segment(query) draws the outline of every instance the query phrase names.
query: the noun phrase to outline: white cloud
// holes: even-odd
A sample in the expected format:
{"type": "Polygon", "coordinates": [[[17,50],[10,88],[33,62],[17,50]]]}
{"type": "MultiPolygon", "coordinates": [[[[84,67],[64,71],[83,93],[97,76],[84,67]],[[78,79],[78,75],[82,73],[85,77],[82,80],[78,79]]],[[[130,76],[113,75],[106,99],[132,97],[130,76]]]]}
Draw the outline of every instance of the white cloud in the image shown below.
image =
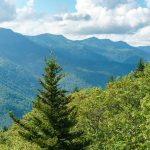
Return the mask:
{"type": "Polygon", "coordinates": [[[17,8],[16,10],[17,14],[16,21],[20,21],[23,22],[21,21],[25,22],[23,21],[28,22],[30,20],[31,21],[38,20],[46,15],[44,15],[44,14],[36,12],[33,7],[34,5],[34,0],[27,0],[26,5],[22,8],[17,8]]]}
{"type": "Polygon", "coordinates": [[[99,34],[104,33],[109,34],[114,33],[118,34],[135,32],[135,31],[144,26],[149,24],[150,22],[150,9],[146,8],[139,7],[136,3],[135,1],[125,0],[119,1],[121,0],[77,0],[77,2],[78,2],[76,6],[77,10],[79,13],[88,14],[90,15],[92,19],[90,22],[86,24],[86,23],[81,25],[79,30],[78,33],[91,34],[95,34],[95,33],[99,34]]]}
{"type": "Polygon", "coordinates": [[[150,0],[145,0],[146,2],[147,7],[149,7],[150,9],[150,0]]]}
{"type": "Polygon", "coordinates": [[[76,10],[77,9],[79,11],[88,11],[87,8],[103,7],[110,9],[113,9],[120,6],[121,5],[129,5],[136,6],[136,0],[77,0],[76,10]]]}
{"type": "Polygon", "coordinates": [[[11,0],[1,0],[0,3],[0,22],[9,21],[15,18],[16,13],[15,6],[13,2],[15,1],[11,0]]]}
{"type": "Polygon", "coordinates": [[[32,8],[34,4],[34,0],[27,0],[27,6],[32,8]]]}
{"type": "MultiPolygon", "coordinates": [[[[11,28],[18,32],[25,34],[36,34],[43,33],[47,32],[55,34],[63,34],[68,37],[75,38],[83,38],[92,36],[96,36],[100,38],[110,38],[114,40],[123,40],[128,42],[131,44],[141,45],[144,44],[150,45],[150,34],[146,34],[150,32],[150,0],[145,0],[147,7],[141,7],[137,2],[137,0],[77,0],[76,7],[76,12],[57,15],[57,14],[53,16],[49,14],[45,14],[37,12],[33,9],[34,4],[34,0],[27,0],[26,6],[22,8],[16,8],[16,16],[13,21],[2,20],[6,22],[0,23],[0,26],[11,28]]],[[[14,9],[14,5],[11,4],[11,9],[14,9]]],[[[10,0],[4,0],[9,4],[10,0]]],[[[1,9],[1,3],[0,6],[1,9]]]]}

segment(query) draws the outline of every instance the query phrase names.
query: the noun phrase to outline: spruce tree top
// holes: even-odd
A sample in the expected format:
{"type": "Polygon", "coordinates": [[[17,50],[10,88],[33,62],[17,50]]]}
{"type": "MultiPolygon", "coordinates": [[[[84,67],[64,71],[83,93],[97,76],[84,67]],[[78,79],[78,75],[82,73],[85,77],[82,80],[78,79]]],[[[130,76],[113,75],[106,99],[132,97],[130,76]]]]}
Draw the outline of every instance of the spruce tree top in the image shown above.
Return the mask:
{"type": "Polygon", "coordinates": [[[82,149],[89,144],[89,141],[84,141],[80,140],[83,136],[83,132],[81,131],[71,131],[71,130],[76,124],[77,123],[76,118],[76,112],[73,107],[71,108],[67,107],[71,100],[69,96],[66,96],[66,94],[65,90],[61,89],[59,84],[61,79],[65,76],[61,73],[62,69],[56,62],[54,59],[46,60],[45,74],[43,74],[43,79],[40,79],[39,81],[42,87],[39,90],[39,94],[37,94],[37,99],[34,103],[33,108],[37,110],[37,114],[33,114],[31,119],[29,120],[19,120],[15,118],[13,114],[10,114],[11,118],[13,119],[15,123],[17,123],[20,129],[18,131],[22,137],[31,142],[35,143],[40,146],[40,148],[48,150],[80,150],[82,149]],[[44,117],[39,117],[42,115],[44,117]]]}

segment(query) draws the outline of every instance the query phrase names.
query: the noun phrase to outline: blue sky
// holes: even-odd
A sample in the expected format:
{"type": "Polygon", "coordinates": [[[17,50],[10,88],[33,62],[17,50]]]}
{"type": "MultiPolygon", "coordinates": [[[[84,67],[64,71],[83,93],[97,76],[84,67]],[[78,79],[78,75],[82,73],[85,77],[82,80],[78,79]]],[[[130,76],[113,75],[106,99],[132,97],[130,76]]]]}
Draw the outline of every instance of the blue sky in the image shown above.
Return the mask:
{"type": "MultiPolygon", "coordinates": [[[[44,12],[53,14],[57,13],[66,12],[74,12],[75,10],[75,8],[76,0],[35,0],[34,5],[35,10],[39,11],[40,12],[44,12]]],[[[26,2],[26,0],[16,0],[16,3],[17,7],[21,7],[25,6],[26,2]]]]}
{"type": "MultiPolygon", "coordinates": [[[[48,12],[52,14],[58,13],[63,11],[74,12],[75,12],[75,8],[76,0],[35,0],[34,4],[34,8],[38,11],[43,12],[48,12]]],[[[27,0],[16,0],[16,3],[17,7],[23,7],[26,3],[27,0]]],[[[146,2],[143,0],[137,0],[138,3],[141,7],[145,7],[146,6],[146,2]]]]}
{"type": "Polygon", "coordinates": [[[115,41],[119,41],[121,40],[127,42],[132,45],[150,45],[150,0],[1,0],[0,7],[0,12],[4,12],[0,16],[0,27],[9,28],[17,32],[29,35],[35,35],[43,33],[61,34],[71,39],[82,39],[92,37],[94,36],[98,38],[105,39],[110,39],[115,41]]]}

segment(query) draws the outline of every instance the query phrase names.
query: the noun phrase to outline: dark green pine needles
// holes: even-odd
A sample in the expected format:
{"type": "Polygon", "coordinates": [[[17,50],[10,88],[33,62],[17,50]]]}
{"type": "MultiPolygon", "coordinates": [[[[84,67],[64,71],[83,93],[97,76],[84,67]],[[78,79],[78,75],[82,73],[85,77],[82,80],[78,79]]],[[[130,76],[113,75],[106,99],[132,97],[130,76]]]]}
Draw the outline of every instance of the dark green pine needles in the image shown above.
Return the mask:
{"type": "Polygon", "coordinates": [[[141,58],[138,63],[135,73],[135,77],[138,78],[143,76],[145,65],[144,60],[141,58]]]}
{"type": "Polygon", "coordinates": [[[34,102],[33,107],[37,112],[38,113],[33,113],[31,118],[29,120],[21,119],[23,120],[16,119],[12,113],[10,113],[10,116],[19,127],[21,129],[18,131],[20,135],[29,141],[38,144],[42,149],[51,150],[79,150],[83,149],[87,146],[89,142],[81,140],[83,136],[83,132],[81,131],[74,131],[70,130],[76,125],[76,113],[74,108],[69,108],[68,105],[70,101],[71,100],[69,96],[66,96],[66,92],[60,88],[59,82],[64,76],[64,74],[61,74],[62,68],[56,64],[55,60],[51,59],[53,60],[46,61],[45,73],[43,76],[44,78],[40,80],[40,84],[42,85],[42,89],[39,90],[39,94],[37,95],[37,99],[35,103],[34,102]],[[40,117],[41,113],[43,117],[40,117]],[[40,114],[39,117],[37,114],[40,114]]]}
{"type": "Polygon", "coordinates": [[[138,65],[136,71],[137,72],[143,72],[144,70],[144,68],[145,64],[143,59],[141,58],[138,63],[138,65]]]}

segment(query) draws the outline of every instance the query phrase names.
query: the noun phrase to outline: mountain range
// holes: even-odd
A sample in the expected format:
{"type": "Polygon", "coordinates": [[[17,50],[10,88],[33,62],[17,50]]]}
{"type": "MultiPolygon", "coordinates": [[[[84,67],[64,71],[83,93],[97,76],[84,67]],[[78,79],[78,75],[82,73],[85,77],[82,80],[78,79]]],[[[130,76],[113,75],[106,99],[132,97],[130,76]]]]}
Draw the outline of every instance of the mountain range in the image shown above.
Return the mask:
{"type": "Polygon", "coordinates": [[[139,59],[142,58],[146,61],[150,61],[150,47],[148,46],[134,47],[122,41],[115,42],[108,39],[99,39],[94,37],[82,40],[70,40],[61,35],[43,34],[32,36],[23,35],[19,33],[14,32],[8,29],[0,28],[0,90],[1,88],[0,97],[0,119],[1,117],[0,127],[6,126],[10,124],[11,122],[7,114],[9,111],[13,111],[19,117],[20,117],[31,109],[32,101],[35,98],[36,90],[39,86],[38,82],[38,78],[41,77],[45,63],[44,62],[45,58],[53,57],[57,60],[58,64],[64,68],[64,72],[67,72],[67,76],[62,82],[61,86],[65,88],[69,91],[72,91],[75,87],[84,88],[84,87],[97,86],[105,87],[105,86],[112,74],[115,77],[119,76],[123,76],[131,71],[134,71],[136,66],[139,59]]]}

